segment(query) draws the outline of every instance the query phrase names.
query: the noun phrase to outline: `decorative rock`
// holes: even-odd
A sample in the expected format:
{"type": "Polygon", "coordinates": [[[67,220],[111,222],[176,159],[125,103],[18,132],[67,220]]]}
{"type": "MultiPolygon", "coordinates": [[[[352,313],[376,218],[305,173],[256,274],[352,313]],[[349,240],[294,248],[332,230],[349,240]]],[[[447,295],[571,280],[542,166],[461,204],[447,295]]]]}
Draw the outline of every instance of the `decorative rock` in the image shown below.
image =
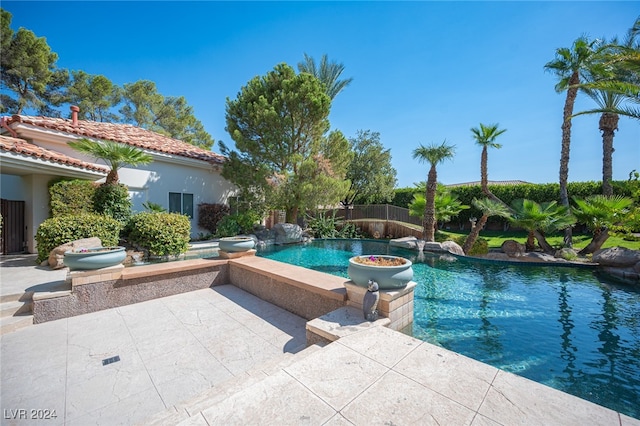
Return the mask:
{"type": "Polygon", "coordinates": [[[302,237],[303,234],[302,229],[299,225],[295,224],[285,223],[279,223],[274,226],[273,229],[276,235],[275,240],[275,244],[279,245],[297,243],[301,242],[303,238],[302,237]]]}
{"type": "Polygon", "coordinates": [[[464,255],[463,249],[460,245],[453,241],[444,241],[444,242],[440,244],[442,249],[447,251],[450,253],[458,255],[464,255]]]}
{"type": "Polygon", "coordinates": [[[501,247],[502,251],[510,257],[518,257],[522,256],[526,253],[526,249],[525,245],[518,242],[514,240],[507,240],[503,242],[501,247]]]}
{"type": "Polygon", "coordinates": [[[593,254],[592,261],[599,264],[600,266],[619,267],[627,267],[631,268],[639,262],[640,262],[640,251],[636,250],[633,250],[621,247],[613,247],[610,248],[599,250],[593,254]]]}
{"type": "Polygon", "coordinates": [[[66,243],[55,248],[49,253],[48,264],[53,269],[60,269],[65,267],[64,262],[64,253],[67,251],[79,248],[91,248],[102,247],[102,243],[99,237],[91,237],[89,238],[81,239],[66,243]]]}
{"type": "Polygon", "coordinates": [[[444,252],[448,251],[443,248],[441,243],[437,242],[425,242],[423,250],[425,251],[432,252],[444,252]]]}
{"type": "Polygon", "coordinates": [[[389,243],[390,246],[403,248],[413,250],[419,250],[419,244],[418,246],[419,241],[416,237],[412,236],[400,238],[390,240],[389,243]]]}

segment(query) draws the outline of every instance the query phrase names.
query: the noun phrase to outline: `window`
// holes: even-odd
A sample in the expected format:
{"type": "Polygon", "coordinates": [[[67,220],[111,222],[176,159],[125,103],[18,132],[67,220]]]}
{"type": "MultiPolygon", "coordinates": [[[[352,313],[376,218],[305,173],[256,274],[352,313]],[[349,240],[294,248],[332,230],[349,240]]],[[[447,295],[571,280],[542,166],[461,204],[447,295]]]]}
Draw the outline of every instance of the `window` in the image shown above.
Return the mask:
{"type": "Polygon", "coordinates": [[[169,212],[176,213],[180,213],[186,215],[190,218],[193,218],[193,194],[185,193],[179,193],[169,192],[169,212]]]}

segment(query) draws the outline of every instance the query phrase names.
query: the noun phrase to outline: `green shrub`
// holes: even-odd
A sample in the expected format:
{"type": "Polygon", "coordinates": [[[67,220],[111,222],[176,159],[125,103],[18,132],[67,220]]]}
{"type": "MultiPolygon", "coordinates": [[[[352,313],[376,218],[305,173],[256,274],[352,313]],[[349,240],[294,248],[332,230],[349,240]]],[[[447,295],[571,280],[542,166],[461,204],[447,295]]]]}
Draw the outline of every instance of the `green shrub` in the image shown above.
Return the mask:
{"type": "Polygon", "coordinates": [[[221,204],[202,203],[198,205],[198,226],[207,230],[212,234],[216,233],[218,223],[226,216],[228,216],[230,212],[229,206],[221,204]]]}
{"type": "Polygon", "coordinates": [[[161,256],[170,255],[177,255],[187,251],[190,238],[190,232],[191,228],[189,218],[185,215],[174,213],[162,213],[142,212],[135,215],[131,218],[127,227],[129,231],[128,238],[137,245],[148,250],[151,255],[161,256]]]}
{"type": "MultiPolygon", "coordinates": [[[[478,237],[475,242],[471,249],[467,255],[471,256],[482,255],[489,253],[488,240],[478,237]]],[[[462,247],[467,237],[466,235],[460,235],[452,240],[462,247]]]]}
{"type": "Polygon", "coordinates": [[[242,213],[224,216],[218,223],[215,235],[218,237],[227,237],[242,234],[248,234],[253,232],[255,225],[259,222],[261,218],[259,214],[253,211],[248,211],[242,213]]]}
{"type": "Polygon", "coordinates": [[[124,225],[126,224],[131,216],[131,208],[132,204],[129,196],[127,187],[121,183],[116,185],[101,185],[96,190],[94,200],[94,209],[97,213],[106,215],[115,219],[124,225]]]}
{"type": "Polygon", "coordinates": [[[103,246],[114,246],[118,244],[120,231],[122,226],[119,222],[112,218],[106,216],[90,213],[80,213],[78,214],[59,216],[45,220],[39,227],[36,233],[35,238],[37,243],[38,257],[38,261],[40,262],[48,258],[49,254],[55,247],[78,239],[94,237],[100,238],[103,246]]]}
{"type": "Polygon", "coordinates": [[[78,214],[80,212],[94,213],[94,197],[98,185],[90,180],[69,180],[59,181],[51,184],[49,188],[50,198],[50,210],[53,217],[78,214]]]}
{"type": "Polygon", "coordinates": [[[308,216],[308,226],[312,231],[315,238],[359,238],[361,237],[355,225],[350,222],[346,222],[336,219],[336,213],[334,209],[331,215],[319,213],[314,216],[308,216]]]}

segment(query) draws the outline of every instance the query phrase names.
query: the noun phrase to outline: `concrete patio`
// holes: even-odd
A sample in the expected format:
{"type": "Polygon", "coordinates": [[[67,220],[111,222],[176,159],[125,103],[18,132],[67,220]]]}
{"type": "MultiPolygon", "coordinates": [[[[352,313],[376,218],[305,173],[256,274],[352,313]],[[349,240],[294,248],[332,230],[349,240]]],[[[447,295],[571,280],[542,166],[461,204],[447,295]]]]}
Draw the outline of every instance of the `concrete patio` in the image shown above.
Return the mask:
{"type": "MultiPolygon", "coordinates": [[[[31,326],[1,335],[0,352],[2,425],[44,423],[35,417],[56,414],[46,424],[84,425],[93,424],[198,424],[202,425],[237,424],[384,424],[509,425],[513,424],[558,425],[640,425],[640,421],[383,327],[343,323],[340,339],[325,346],[306,346],[305,327],[307,321],[231,285],[223,285],[31,326]],[[103,361],[117,356],[119,360],[103,366],[103,361]]],[[[13,280],[15,270],[1,269],[2,289],[13,280]]]]}

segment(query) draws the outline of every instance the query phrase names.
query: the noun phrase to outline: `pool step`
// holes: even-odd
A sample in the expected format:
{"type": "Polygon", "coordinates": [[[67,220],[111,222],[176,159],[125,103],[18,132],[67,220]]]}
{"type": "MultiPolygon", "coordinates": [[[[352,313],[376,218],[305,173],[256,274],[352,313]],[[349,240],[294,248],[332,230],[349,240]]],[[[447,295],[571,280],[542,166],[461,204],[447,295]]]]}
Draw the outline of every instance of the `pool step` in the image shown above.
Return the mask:
{"type": "Polygon", "coordinates": [[[287,367],[313,353],[323,348],[318,344],[307,347],[296,353],[285,353],[247,371],[242,375],[231,378],[226,381],[187,401],[177,404],[169,409],[147,420],[142,424],[150,426],[173,424],[189,424],[200,419],[201,412],[216,404],[261,382],[266,378],[278,373],[287,367]]]}

